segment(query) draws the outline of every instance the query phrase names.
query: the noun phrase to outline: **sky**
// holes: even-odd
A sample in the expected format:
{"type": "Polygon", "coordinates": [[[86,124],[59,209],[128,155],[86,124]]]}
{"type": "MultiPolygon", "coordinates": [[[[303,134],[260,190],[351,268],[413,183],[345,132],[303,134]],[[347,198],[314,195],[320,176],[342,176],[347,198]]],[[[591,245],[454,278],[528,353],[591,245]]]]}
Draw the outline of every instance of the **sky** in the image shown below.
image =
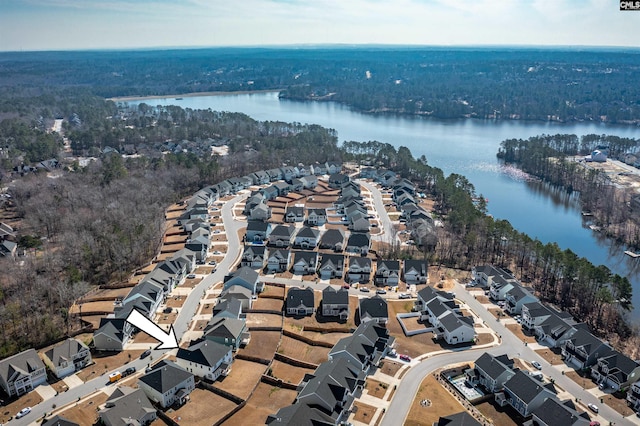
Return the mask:
{"type": "Polygon", "coordinates": [[[345,44],[455,45],[616,46],[640,47],[640,11],[619,11],[619,0],[247,0],[0,0],[0,51],[154,48],[171,47],[246,46],[345,44]]]}

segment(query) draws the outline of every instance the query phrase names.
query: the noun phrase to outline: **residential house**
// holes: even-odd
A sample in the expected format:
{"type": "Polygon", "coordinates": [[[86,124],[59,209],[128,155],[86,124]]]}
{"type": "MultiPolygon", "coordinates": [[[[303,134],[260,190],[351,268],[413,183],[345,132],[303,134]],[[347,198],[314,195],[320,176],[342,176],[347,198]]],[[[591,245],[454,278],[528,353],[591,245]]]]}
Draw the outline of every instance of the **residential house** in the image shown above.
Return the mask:
{"type": "Polygon", "coordinates": [[[46,382],[47,378],[45,365],[39,357],[37,353],[34,349],[29,349],[4,359],[0,361],[0,385],[5,392],[9,397],[20,396],[29,392],[39,385],[46,382]]]}
{"type": "Polygon", "coordinates": [[[502,282],[508,281],[515,282],[517,281],[512,275],[501,269],[495,267],[491,265],[480,265],[472,268],[472,275],[473,279],[479,286],[487,288],[490,287],[493,282],[496,278],[500,278],[502,282]]]}
{"type": "Polygon", "coordinates": [[[530,290],[524,287],[520,286],[516,286],[505,295],[505,302],[504,310],[510,314],[513,315],[521,314],[523,305],[529,303],[537,301],[538,299],[530,290]]]}
{"type": "Polygon", "coordinates": [[[331,286],[327,286],[323,291],[322,296],[322,315],[325,317],[338,317],[345,322],[348,318],[350,313],[349,304],[349,293],[347,289],[341,288],[337,289],[331,286]]]}
{"type": "Polygon", "coordinates": [[[371,241],[369,233],[363,232],[352,232],[347,241],[346,252],[354,254],[364,255],[368,254],[371,245],[371,241]]]}
{"type": "Polygon", "coordinates": [[[570,315],[545,306],[538,302],[532,302],[522,305],[522,327],[526,330],[533,330],[536,337],[540,342],[554,348],[559,347],[577,331],[576,325],[570,315]]]}
{"type": "Polygon", "coordinates": [[[293,269],[293,273],[302,275],[315,274],[317,269],[318,253],[311,251],[294,251],[293,269]]]}
{"type": "Polygon", "coordinates": [[[15,258],[17,255],[17,243],[16,243],[12,241],[6,240],[0,242],[0,257],[15,258]]]}
{"type": "Polygon", "coordinates": [[[12,240],[16,238],[16,235],[14,229],[9,225],[3,222],[0,222],[0,241],[8,240],[6,239],[12,240]]]}
{"type": "Polygon", "coordinates": [[[342,188],[342,186],[348,183],[350,179],[348,175],[339,173],[334,173],[329,176],[328,183],[330,188],[334,189],[338,189],[342,188]]]}
{"type": "Polygon", "coordinates": [[[176,262],[183,265],[185,275],[186,274],[191,274],[196,267],[196,256],[194,252],[185,248],[178,251],[173,254],[170,259],[171,261],[176,262]]]}
{"type": "Polygon", "coordinates": [[[264,196],[266,201],[273,200],[278,197],[278,188],[274,185],[270,185],[270,186],[263,188],[259,190],[264,196]]]}
{"type": "Polygon", "coordinates": [[[259,171],[252,173],[249,175],[252,179],[254,185],[263,185],[268,184],[270,180],[269,176],[266,172],[262,171],[259,171]]]}
{"type": "Polygon", "coordinates": [[[91,363],[92,358],[88,346],[76,339],[70,338],[57,344],[43,354],[45,364],[48,364],[55,376],[61,379],[83,368],[87,365],[91,363]]]}
{"type": "Polygon", "coordinates": [[[439,324],[437,328],[436,340],[441,338],[449,345],[468,343],[474,342],[476,337],[473,318],[459,315],[452,311],[450,311],[439,318],[439,324]]]}
{"type": "Polygon", "coordinates": [[[424,284],[427,282],[428,274],[428,266],[426,260],[404,260],[404,281],[408,284],[424,284]]]}
{"type": "Polygon", "coordinates": [[[290,184],[290,188],[292,192],[299,192],[306,188],[305,187],[303,182],[302,180],[297,178],[293,178],[289,183],[290,184]]]}
{"type": "Polygon", "coordinates": [[[41,424],[41,426],[80,426],[79,424],[59,415],[58,415],[53,416],[53,417],[41,424]]]}
{"type": "Polygon", "coordinates": [[[579,328],[571,338],[566,341],[562,347],[562,355],[566,363],[579,370],[589,368],[595,365],[598,359],[612,354],[614,350],[609,344],[604,342],[596,337],[584,328],[579,328]]]}
{"type": "Polygon", "coordinates": [[[433,423],[433,426],[481,426],[483,425],[466,411],[462,412],[456,413],[451,415],[440,417],[437,422],[433,423]]]}
{"type": "Polygon", "coordinates": [[[288,206],[286,209],[284,218],[286,223],[304,222],[305,216],[304,207],[300,206],[288,206]]]}
{"type": "Polygon", "coordinates": [[[204,339],[219,343],[231,347],[234,352],[241,346],[249,343],[250,339],[250,335],[247,329],[245,319],[240,319],[213,317],[204,330],[204,339]]]}
{"type": "Polygon", "coordinates": [[[378,295],[376,295],[370,298],[364,298],[359,300],[359,318],[361,323],[363,322],[372,321],[378,324],[386,324],[388,320],[388,310],[387,301],[378,295]]]}
{"type": "Polygon", "coordinates": [[[378,286],[396,286],[399,284],[400,270],[400,262],[396,260],[377,260],[377,266],[375,276],[375,284],[378,286]]]}
{"type": "Polygon", "coordinates": [[[299,229],[295,236],[293,245],[294,244],[295,247],[299,247],[303,249],[313,249],[318,245],[320,237],[320,231],[316,229],[307,226],[303,226],[303,227],[299,229]]]}
{"type": "Polygon", "coordinates": [[[291,190],[291,185],[285,182],[277,182],[272,185],[277,189],[278,193],[278,196],[283,197],[287,195],[291,190]]]}
{"type": "Polygon", "coordinates": [[[179,406],[184,404],[187,400],[189,395],[195,388],[195,380],[193,374],[172,361],[163,360],[155,365],[152,370],[138,379],[138,384],[150,400],[158,404],[165,409],[170,407],[175,404],[179,406]]]}
{"type": "Polygon", "coordinates": [[[328,161],[326,164],[327,169],[327,173],[331,174],[338,173],[342,170],[342,164],[334,161],[328,161]]]}
{"type": "Polygon", "coordinates": [[[279,169],[270,169],[265,171],[268,175],[271,182],[278,181],[276,180],[280,180],[283,178],[282,171],[279,169]]]}
{"type": "Polygon", "coordinates": [[[115,317],[114,315],[100,319],[99,328],[93,333],[93,343],[96,350],[101,351],[122,351],[125,345],[128,341],[132,333],[133,329],[131,325],[126,322],[126,317],[115,317]]]}
{"type": "Polygon", "coordinates": [[[270,234],[271,230],[271,224],[262,221],[250,220],[247,224],[245,239],[246,242],[262,242],[267,240],[270,234]]]}
{"type": "Polygon", "coordinates": [[[344,274],[344,256],[340,254],[322,254],[320,265],[318,269],[319,274],[321,279],[342,278],[344,274]]]}
{"type": "MultiPolygon", "coordinates": [[[[507,294],[515,288],[520,286],[520,284],[516,282],[512,281],[506,281],[499,277],[494,277],[493,281],[489,288],[489,298],[494,301],[505,301],[507,294]]],[[[533,299],[529,301],[534,301],[533,299]]]]}
{"type": "Polygon", "coordinates": [[[311,226],[321,226],[325,224],[327,220],[327,216],[326,209],[322,208],[312,208],[307,210],[307,224],[311,226]]]}
{"type": "Polygon", "coordinates": [[[640,381],[637,381],[631,385],[627,393],[627,399],[628,405],[638,413],[640,413],[640,381]]]}
{"type": "Polygon", "coordinates": [[[328,170],[326,164],[327,163],[317,163],[313,165],[313,169],[314,175],[318,176],[328,174],[328,170]]]}
{"type": "Polygon", "coordinates": [[[231,370],[232,358],[232,350],[230,346],[225,345],[211,341],[204,340],[192,345],[186,349],[179,348],[176,357],[176,364],[194,375],[211,381],[215,381],[221,376],[227,376],[231,370]]]}
{"type": "Polygon", "coordinates": [[[485,352],[474,362],[474,368],[468,369],[465,373],[468,381],[475,385],[480,385],[489,393],[494,393],[502,391],[504,384],[515,374],[514,365],[514,361],[505,354],[498,356],[494,356],[485,352]]]}
{"type": "Polygon", "coordinates": [[[282,173],[282,179],[288,182],[289,182],[294,178],[298,177],[298,174],[293,166],[285,166],[280,168],[280,169],[282,173]]]}
{"type": "Polygon", "coordinates": [[[543,385],[542,383],[528,374],[518,370],[504,385],[504,390],[495,395],[496,402],[502,407],[508,404],[524,417],[530,416],[532,412],[543,404],[546,399],[555,397],[555,391],[552,384],[543,385]]]}
{"type": "Polygon", "coordinates": [[[353,232],[368,232],[370,228],[370,222],[368,218],[364,217],[359,217],[355,214],[348,216],[349,223],[347,228],[353,232]]]}
{"type": "Polygon", "coordinates": [[[291,251],[287,249],[269,249],[268,253],[267,262],[267,270],[272,273],[286,272],[289,268],[291,256],[291,251]]]}
{"type": "Polygon", "coordinates": [[[145,279],[131,289],[129,293],[122,301],[122,308],[116,309],[116,313],[127,305],[134,303],[143,314],[150,318],[154,316],[160,305],[165,299],[165,293],[164,289],[161,285],[145,279]]]}
{"type": "Polygon", "coordinates": [[[312,315],[315,310],[315,301],[313,289],[306,287],[308,288],[291,287],[287,292],[285,303],[286,315],[303,316],[312,315]]]}
{"type": "MultiPolygon", "coordinates": [[[[222,307],[215,309],[218,305],[222,305],[224,301],[230,302],[228,301],[236,300],[240,302],[241,308],[245,312],[251,308],[253,300],[253,294],[251,289],[241,285],[232,285],[222,291],[218,299],[218,303],[214,309],[214,314],[215,316],[222,307]]],[[[237,308],[232,308],[232,304],[227,306],[233,313],[237,313],[237,308]]],[[[239,312],[237,315],[233,315],[230,317],[241,318],[239,312]]]]}
{"type": "Polygon", "coordinates": [[[244,215],[248,216],[255,207],[262,204],[266,204],[266,200],[264,194],[258,191],[253,193],[250,197],[246,199],[243,211],[244,215]]]}
{"type": "MultiPolygon", "coordinates": [[[[224,298],[218,298],[218,303],[215,304],[212,311],[213,317],[220,318],[244,319],[246,316],[243,312],[243,307],[245,311],[250,308],[250,303],[243,305],[243,299],[232,297],[227,293],[224,298]]],[[[237,286],[233,286],[233,289],[241,289],[249,293],[249,297],[248,302],[251,302],[251,296],[249,291],[243,287],[237,286]]]]}
{"type": "Polygon", "coordinates": [[[321,426],[336,426],[344,423],[340,418],[339,419],[337,414],[333,417],[317,407],[302,403],[295,403],[279,409],[277,413],[269,415],[266,420],[266,425],[270,426],[285,425],[298,425],[321,426]]]}
{"type": "Polygon", "coordinates": [[[532,418],[523,424],[523,426],[554,426],[558,425],[577,426],[594,426],[594,422],[592,422],[589,416],[586,412],[579,412],[574,404],[571,400],[561,401],[556,398],[547,398],[540,406],[531,411],[532,418]]]}
{"type": "Polygon", "coordinates": [[[363,372],[368,373],[371,367],[378,364],[387,354],[389,350],[393,347],[395,339],[390,335],[387,329],[379,325],[374,321],[363,321],[357,328],[352,335],[341,339],[333,346],[328,355],[329,361],[339,358],[344,358],[354,363],[363,372]]]}
{"type": "Polygon", "coordinates": [[[265,222],[271,218],[272,212],[271,208],[267,204],[261,203],[252,208],[249,213],[247,218],[252,221],[261,221],[265,222]]]}
{"type": "Polygon", "coordinates": [[[255,295],[263,291],[264,284],[259,281],[259,274],[253,269],[246,266],[242,266],[230,275],[226,276],[224,281],[223,290],[226,290],[232,286],[239,285],[248,289],[255,295]]]}
{"type": "Polygon", "coordinates": [[[315,189],[318,184],[318,180],[316,176],[312,175],[307,175],[309,176],[304,176],[300,178],[301,183],[302,182],[304,190],[305,189],[315,189]]]}
{"type": "Polygon", "coordinates": [[[611,388],[615,391],[621,391],[628,388],[632,384],[640,379],[640,364],[639,364],[616,350],[609,355],[599,358],[596,363],[591,369],[591,376],[597,383],[602,384],[607,388],[611,388]]]}
{"type": "Polygon", "coordinates": [[[194,253],[196,259],[196,263],[199,262],[205,262],[207,258],[209,245],[201,243],[195,242],[186,242],[184,248],[189,250],[194,253]]]}
{"type": "Polygon", "coordinates": [[[359,257],[351,256],[349,259],[349,268],[347,277],[349,282],[353,282],[368,283],[371,277],[371,269],[372,263],[370,258],[364,257],[359,257]]]}
{"type": "Polygon", "coordinates": [[[147,425],[154,421],[157,417],[157,411],[141,388],[135,389],[128,387],[120,386],[106,399],[105,408],[99,411],[99,416],[102,423],[106,426],[118,426],[147,425]]]}
{"type": "Polygon", "coordinates": [[[277,225],[271,232],[268,238],[269,244],[276,247],[285,248],[289,247],[292,244],[293,236],[295,232],[295,227],[291,226],[281,225],[277,225]]]}
{"type": "Polygon", "coordinates": [[[320,249],[328,249],[333,250],[337,252],[341,252],[344,247],[344,242],[345,236],[343,231],[339,229],[328,229],[322,236],[320,239],[319,246],[320,249]]]}
{"type": "Polygon", "coordinates": [[[262,245],[262,246],[245,245],[241,260],[241,266],[245,266],[254,269],[262,269],[264,265],[266,252],[266,247],[262,245]]]}

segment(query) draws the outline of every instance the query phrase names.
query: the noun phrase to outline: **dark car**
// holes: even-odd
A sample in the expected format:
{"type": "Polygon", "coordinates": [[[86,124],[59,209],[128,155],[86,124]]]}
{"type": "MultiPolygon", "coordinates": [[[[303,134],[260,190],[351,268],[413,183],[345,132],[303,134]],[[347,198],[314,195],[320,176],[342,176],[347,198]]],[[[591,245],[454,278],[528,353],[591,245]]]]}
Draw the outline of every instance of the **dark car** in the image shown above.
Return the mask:
{"type": "Polygon", "coordinates": [[[167,314],[172,313],[173,309],[174,308],[168,307],[166,307],[163,311],[163,313],[167,314]]]}
{"type": "Polygon", "coordinates": [[[136,372],[136,368],[134,367],[129,367],[122,372],[122,376],[124,377],[132,374],[136,372]]]}
{"type": "Polygon", "coordinates": [[[147,350],[145,351],[140,355],[140,359],[143,359],[151,355],[151,350],[147,350]]]}

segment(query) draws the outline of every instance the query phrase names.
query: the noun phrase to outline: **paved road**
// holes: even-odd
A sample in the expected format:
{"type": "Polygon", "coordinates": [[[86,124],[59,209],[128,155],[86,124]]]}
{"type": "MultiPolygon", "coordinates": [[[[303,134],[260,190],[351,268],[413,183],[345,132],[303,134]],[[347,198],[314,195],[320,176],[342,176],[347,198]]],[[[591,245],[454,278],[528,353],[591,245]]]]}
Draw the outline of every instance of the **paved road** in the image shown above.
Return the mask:
{"type": "Polygon", "coordinates": [[[598,420],[612,422],[616,425],[635,425],[634,420],[626,419],[605,404],[601,404],[600,400],[584,389],[571,379],[561,373],[558,369],[553,367],[540,356],[521,341],[490,313],[470,294],[458,283],[455,288],[456,298],[467,304],[473,311],[502,337],[501,345],[488,349],[475,350],[471,349],[438,355],[426,359],[411,368],[411,371],[404,376],[393,399],[382,420],[381,426],[393,426],[399,423],[397,419],[406,418],[414,398],[423,379],[429,374],[437,369],[451,364],[474,361],[484,352],[496,355],[507,353],[510,357],[517,357],[529,361],[538,361],[543,366],[542,371],[546,376],[554,379],[556,385],[563,389],[585,404],[592,403],[597,405],[600,409],[598,420]]]}
{"type": "MultiPolygon", "coordinates": [[[[222,207],[222,218],[228,241],[228,249],[227,254],[219,264],[216,271],[203,279],[187,297],[177,316],[174,326],[176,336],[179,341],[186,331],[190,321],[197,312],[200,300],[204,292],[216,283],[221,281],[235,263],[240,253],[241,243],[238,237],[238,230],[246,225],[246,223],[234,221],[232,209],[235,204],[248,197],[249,192],[246,192],[233,198],[222,207]]],[[[106,373],[79,386],[70,389],[33,407],[31,413],[21,419],[15,419],[9,422],[12,425],[20,425],[35,424],[36,420],[40,419],[47,413],[51,413],[54,405],[58,407],[63,407],[87,396],[107,386],[116,386],[108,384],[108,375],[115,371],[121,371],[126,368],[132,366],[138,371],[142,371],[148,364],[162,358],[169,350],[154,350],[149,358],[134,360],[124,366],[106,373]]]]}
{"type": "Polygon", "coordinates": [[[377,186],[369,182],[362,180],[356,180],[356,182],[360,184],[370,192],[373,200],[374,206],[380,220],[382,230],[382,234],[372,235],[372,240],[381,241],[391,243],[392,237],[394,235],[393,230],[393,225],[384,206],[384,204],[381,193],[377,186]]]}

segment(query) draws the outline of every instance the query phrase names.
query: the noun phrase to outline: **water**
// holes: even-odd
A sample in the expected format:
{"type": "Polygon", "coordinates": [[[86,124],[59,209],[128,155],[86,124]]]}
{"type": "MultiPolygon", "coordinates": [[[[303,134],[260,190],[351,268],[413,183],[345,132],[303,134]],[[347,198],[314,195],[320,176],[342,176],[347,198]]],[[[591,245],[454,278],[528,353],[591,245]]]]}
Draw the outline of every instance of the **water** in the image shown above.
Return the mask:
{"type": "Polygon", "coordinates": [[[623,137],[640,138],[640,129],[632,126],[615,126],[598,123],[559,123],[477,120],[447,120],[391,115],[369,115],[356,112],[344,106],[332,103],[297,102],[278,99],[277,93],[252,94],[155,99],[145,102],[151,105],[176,105],[186,108],[241,112],[259,120],[312,123],[337,130],[340,141],[350,140],[361,141],[375,140],[409,148],[415,157],[425,155],[429,163],[444,170],[446,174],[454,172],[464,175],[473,183],[477,192],[489,200],[487,211],[496,218],[508,220],[515,228],[544,242],[556,241],[563,250],[567,248],[597,264],[604,264],[615,272],[629,277],[634,287],[633,305],[639,307],[631,315],[636,320],[640,320],[640,260],[623,255],[624,248],[616,246],[584,226],[576,197],[570,197],[560,191],[555,191],[540,183],[531,181],[514,169],[502,167],[495,157],[500,141],[510,138],[527,138],[541,134],[571,133],[580,136],[587,134],[613,134],[623,137]]]}

